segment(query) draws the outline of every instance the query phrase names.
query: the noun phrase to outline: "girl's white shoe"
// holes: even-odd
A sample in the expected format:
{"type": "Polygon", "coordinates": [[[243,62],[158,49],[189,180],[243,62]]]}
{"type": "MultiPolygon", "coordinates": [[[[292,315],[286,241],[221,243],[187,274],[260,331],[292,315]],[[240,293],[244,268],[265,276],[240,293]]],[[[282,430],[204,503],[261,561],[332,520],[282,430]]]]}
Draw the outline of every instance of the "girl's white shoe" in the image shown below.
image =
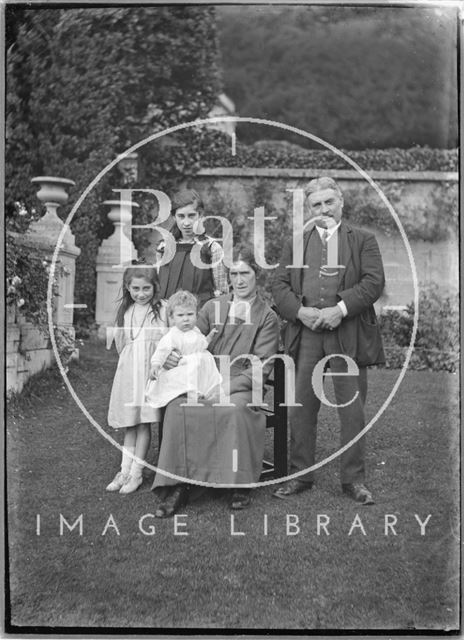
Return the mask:
{"type": "Polygon", "coordinates": [[[126,482],[121,487],[119,491],[120,494],[128,494],[136,491],[139,487],[142,484],[143,480],[142,476],[134,477],[136,476],[129,476],[126,482]]]}
{"type": "Polygon", "coordinates": [[[116,475],[112,481],[107,485],[106,490],[112,492],[119,491],[122,487],[128,481],[129,477],[127,474],[123,474],[120,470],[116,475]]]}

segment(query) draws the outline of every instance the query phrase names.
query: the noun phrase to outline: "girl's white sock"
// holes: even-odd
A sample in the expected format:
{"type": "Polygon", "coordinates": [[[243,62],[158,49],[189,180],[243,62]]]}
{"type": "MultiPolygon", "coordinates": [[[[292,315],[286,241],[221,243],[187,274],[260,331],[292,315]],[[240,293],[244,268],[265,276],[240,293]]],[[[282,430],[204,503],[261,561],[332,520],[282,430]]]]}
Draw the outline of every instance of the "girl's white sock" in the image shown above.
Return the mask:
{"type": "Polygon", "coordinates": [[[123,475],[129,475],[131,472],[131,467],[133,462],[133,458],[129,455],[135,453],[135,446],[130,446],[128,447],[124,446],[123,449],[121,467],[121,471],[123,475]]]}
{"type": "Polygon", "coordinates": [[[130,476],[135,479],[138,479],[142,477],[143,465],[133,460],[130,469],[130,476]]]}

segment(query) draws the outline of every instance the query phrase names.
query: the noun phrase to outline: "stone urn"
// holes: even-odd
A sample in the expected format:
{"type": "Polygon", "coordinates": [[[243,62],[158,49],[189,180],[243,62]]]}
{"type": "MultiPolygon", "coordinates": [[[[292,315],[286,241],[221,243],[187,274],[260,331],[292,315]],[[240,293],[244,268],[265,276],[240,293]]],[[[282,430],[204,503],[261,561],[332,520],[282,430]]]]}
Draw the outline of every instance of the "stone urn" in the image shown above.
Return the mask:
{"type": "Polygon", "coordinates": [[[38,199],[46,205],[55,208],[67,202],[69,197],[66,189],[72,186],[75,186],[75,182],[69,179],[57,177],[45,176],[31,178],[31,183],[40,185],[40,189],[37,193],[38,199]]]}
{"type": "MultiPolygon", "coordinates": [[[[31,224],[30,229],[31,234],[38,231],[43,235],[44,233],[52,240],[56,240],[61,232],[64,224],[57,215],[57,211],[58,207],[66,203],[69,197],[68,192],[69,187],[75,186],[75,182],[69,179],[49,176],[41,176],[30,179],[33,184],[39,185],[40,189],[37,193],[37,197],[46,206],[46,213],[41,219],[31,224]]],[[[74,240],[71,241],[71,236],[68,229],[65,236],[65,244],[67,241],[74,245],[74,240]]]]}

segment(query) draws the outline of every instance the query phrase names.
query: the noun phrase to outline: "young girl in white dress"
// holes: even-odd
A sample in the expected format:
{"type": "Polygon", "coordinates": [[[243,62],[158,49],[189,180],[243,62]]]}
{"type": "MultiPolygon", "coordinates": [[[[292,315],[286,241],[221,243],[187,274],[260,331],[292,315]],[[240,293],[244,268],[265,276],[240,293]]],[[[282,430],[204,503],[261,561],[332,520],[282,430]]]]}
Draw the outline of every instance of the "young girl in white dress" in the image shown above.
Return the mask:
{"type": "Polygon", "coordinates": [[[197,310],[198,301],[193,294],[182,290],[173,294],[169,299],[167,305],[167,311],[169,322],[172,326],[166,335],[162,337],[151,359],[150,381],[147,386],[146,398],[151,407],[164,407],[173,399],[185,393],[189,394],[189,402],[204,399],[213,402],[218,400],[222,378],[216,366],[214,358],[207,348],[212,337],[217,330],[213,329],[206,338],[196,326],[197,310]],[[162,368],[169,354],[176,349],[182,356],[178,366],[168,370],[162,368]]]}
{"type": "Polygon", "coordinates": [[[118,491],[122,494],[127,494],[136,490],[142,483],[143,460],[145,460],[151,439],[151,422],[160,421],[160,411],[145,403],[144,394],[150,368],[150,360],[158,343],[167,330],[166,310],[165,303],[158,298],[159,286],[156,270],[152,267],[134,266],[126,269],[123,276],[123,295],[117,314],[115,327],[107,342],[109,349],[114,338],[119,355],[119,360],[111,392],[108,415],[108,424],[116,429],[125,429],[121,468],[112,481],[106,488],[107,491],[118,491]]]}

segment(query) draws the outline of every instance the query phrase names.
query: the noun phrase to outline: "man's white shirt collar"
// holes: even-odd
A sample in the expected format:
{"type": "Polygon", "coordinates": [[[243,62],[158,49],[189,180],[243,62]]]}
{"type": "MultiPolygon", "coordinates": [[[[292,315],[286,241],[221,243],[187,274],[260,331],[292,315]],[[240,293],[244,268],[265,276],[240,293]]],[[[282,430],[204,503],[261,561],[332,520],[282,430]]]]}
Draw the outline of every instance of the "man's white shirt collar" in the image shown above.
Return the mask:
{"type": "Polygon", "coordinates": [[[315,225],[318,231],[321,238],[322,239],[323,238],[323,234],[327,231],[328,232],[326,237],[327,241],[340,226],[341,222],[339,222],[339,223],[329,229],[323,228],[316,225],[315,225]]]}

